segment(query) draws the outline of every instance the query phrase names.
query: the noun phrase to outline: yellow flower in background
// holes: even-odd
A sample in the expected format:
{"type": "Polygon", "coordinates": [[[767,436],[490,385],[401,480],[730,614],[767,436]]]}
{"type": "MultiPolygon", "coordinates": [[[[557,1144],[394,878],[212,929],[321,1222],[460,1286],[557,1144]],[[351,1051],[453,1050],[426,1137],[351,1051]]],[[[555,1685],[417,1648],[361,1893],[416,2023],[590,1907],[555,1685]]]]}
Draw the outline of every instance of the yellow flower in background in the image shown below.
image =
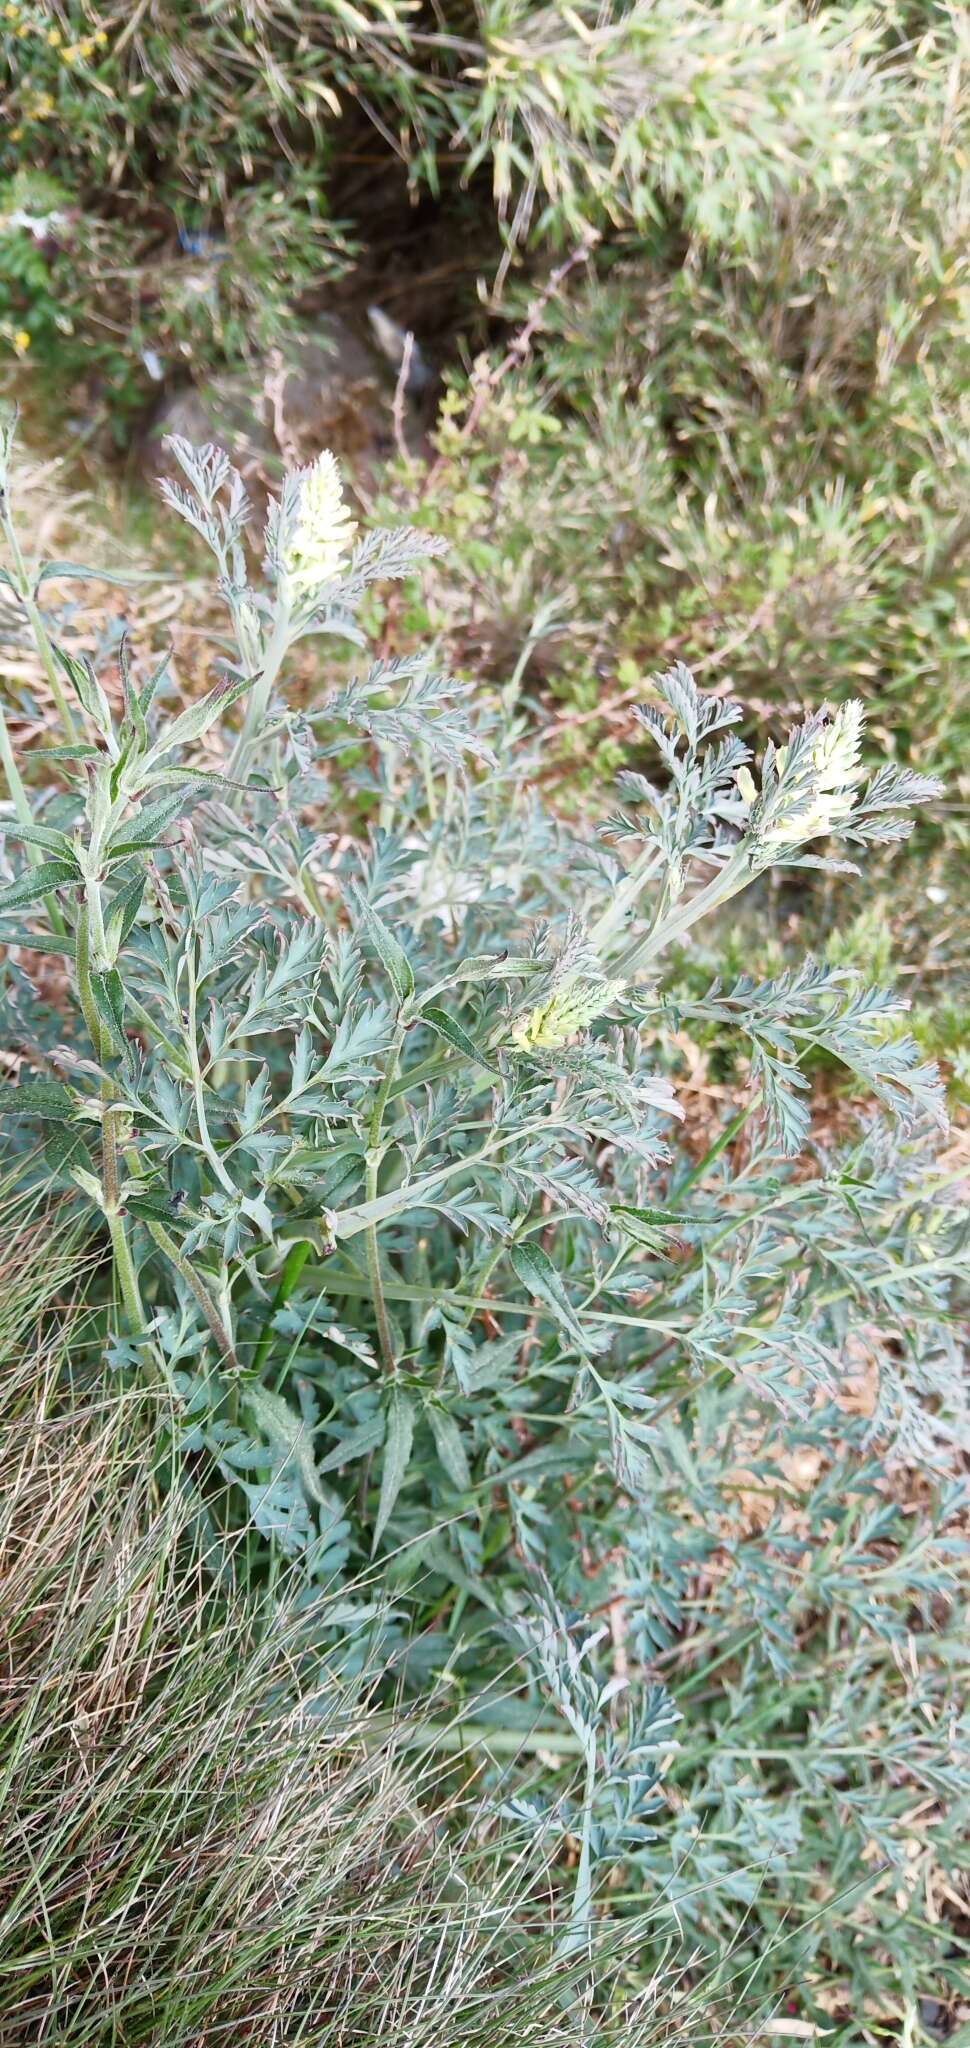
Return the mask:
{"type": "Polygon", "coordinates": [[[52,27],[47,34],[47,41],[50,46],[56,48],[63,40],[61,32],[57,27],[52,27]]]}
{"type": "Polygon", "coordinates": [[[25,354],[31,345],[31,335],[25,330],[19,330],[14,334],[13,341],[14,347],[18,354],[25,354]]]}
{"type": "Polygon", "coordinates": [[[297,521],[283,552],[281,566],[293,596],[310,596],[337,575],[348,557],[357,529],[344,503],[339,467],[331,451],[323,451],[312,466],[300,473],[297,521]]]}

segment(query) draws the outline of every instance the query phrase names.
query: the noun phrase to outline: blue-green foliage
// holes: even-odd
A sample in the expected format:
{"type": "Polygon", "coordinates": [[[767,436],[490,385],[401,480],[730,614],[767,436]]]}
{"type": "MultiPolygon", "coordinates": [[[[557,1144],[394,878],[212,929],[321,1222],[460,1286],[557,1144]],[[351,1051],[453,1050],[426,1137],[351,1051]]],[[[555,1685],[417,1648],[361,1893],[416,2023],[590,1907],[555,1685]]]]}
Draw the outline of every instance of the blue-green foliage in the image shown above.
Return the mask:
{"type": "MultiPolygon", "coordinates": [[[[20,790],[0,908],[12,953],[7,1024],[27,1078],[3,1102],[110,1241],[118,1299],[109,1365],[166,1386],[179,1450],[217,1542],[266,1590],[284,1558],[312,1590],[376,1569],[387,1598],[347,1603],[395,1682],[451,1686],[480,1732],[522,1730],[566,1760],[548,1795],[513,1811],[580,1844],[567,1946],[581,1942],[610,1871],[657,1896],[658,1924],[747,1944],[798,1936],[800,1956],[846,1952],[840,1889],[867,1890],[880,1939],[894,1935],[911,1809],[932,1796],[950,1836],[960,1808],[949,1765],[948,1653],[929,1650],[959,1592],[961,1495],[950,1486],[968,1416],[950,1289],[965,1257],[966,1219],[933,1155],[944,1112],[939,1079],[900,1027],[896,1000],[820,964],[687,996],[665,985],[667,951],[775,867],[829,866],[819,840],[879,841],[937,786],[908,771],[862,770],[858,710],[812,716],[752,772],[735,705],[703,698],[682,665],[657,679],[661,780],[626,775],[622,811],[598,838],[571,831],[539,801],[531,742],[419,664],[383,667],[298,711],[287,700],[289,650],[312,634],[345,630],[374,578],[406,571],[419,545],[405,533],[370,538],[337,563],[303,472],[274,513],[266,583],[252,579],[244,490],[218,451],[178,448],[191,497],[168,492],[213,547],[235,638],[221,676],[196,703],[173,707],[164,674],[124,656],[120,714],[90,664],[59,648],[81,734],[59,757],[62,784],[20,790]],[[734,1117],[690,1147],[682,1140],[676,1038],[711,1025],[752,1067],[734,1117]],[[822,1051],[863,1099],[856,1136],[839,1147],[814,1131],[804,1061],[822,1051]],[[73,1008],[55,1021],[35,1002],[29,966],[45,949],[67,960],[73,1008]],[[363,733],[375,818],[366,844],[339,831],[363,733]],[[315,550],[330,566],[317,591],[299,592],[289,564],[315,550]],[[829,1873],[817,1928],[799,1886],[814,1857],[829,1873]],[[900,1862],[899,1885],[873,1884],[886,1859],[900,1862]]],[[[8,579],[27,620],[37,580],[15,566],[8,579]]],[[[917,1944],[912,1983],[937,1980],[917,1944]]]]}

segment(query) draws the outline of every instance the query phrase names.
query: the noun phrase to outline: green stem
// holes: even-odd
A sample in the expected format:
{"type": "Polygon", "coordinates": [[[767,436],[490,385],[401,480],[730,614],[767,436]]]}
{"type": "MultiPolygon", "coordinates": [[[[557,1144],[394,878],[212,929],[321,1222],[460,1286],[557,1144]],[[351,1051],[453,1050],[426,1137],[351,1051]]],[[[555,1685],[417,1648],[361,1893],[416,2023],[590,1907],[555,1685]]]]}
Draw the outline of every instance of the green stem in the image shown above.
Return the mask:
{"type": "Polygon", "coordinates": [[[116,1120],[118,1111],[105,1107],[102,1120],[102,1177],[106,1208],[110,1216],[117,1213],[119,1202],[119,1177],[116,1120]]]}
{"type": "Polygon", "coordinates": [[[221,1361],[239,1372],[240,1364],[230,1336],[209,1291],[190,1263],[182,1254],[176,1242],[159,1222],[149,1220],[147,1227],[151,1237],[182,1278],[196,1301],[219,1348],[221,1361]]]}
{"type": "Polygon", "coordinates": [[[103,1034],[102,1022],[94,996],[91,974],[91,950],[90,905],[86,895],[79,908],[76,936],[75,968],[81,1009],[96,1057],[100,1058],[102,1054],[103,1034]]]}
{"type": "MultiPolygon", "coordinates": [[[[370,1203],[377,1199],[379,1170],[383,1154],[381,1141],[383,1120],[404,1037],[405,1026],[399,1018],[389,1052],[388,1064],[375,1100],[369,1127],[365,1179],[365,1200],[370,1203]]],[[[376,1221],[366,1227],[366,1257],[368,1274],[373,1300],[382,1362],[387,1373],[393,1373],[396,1367],[392,1334],[385,1299],[376,1221]]]]}
{"type": "Polygon", "coordinates": [[[197,1036],[197,985],[194,940],[190,940],[186,953],[188,992],[187,1050],[190,1064],[198,1130],[203,1150],[217,1180],[230,1196],[237,1197],[238,1190],[216,1150],[209,1132],[204,1099],[204,1085],[199,1058],[197,1036]]]}
{"type": "MultiPolygon", "coordinates": [[[[117,1124],[126,1114],[105,1105],[102,1121],[102,1180],[105,1213],[111,1240],[115,1269],[126,1319],[131,1335],[140,1338],[145,1328],[145,1317],[138,1280],[120,1204],[120,1180],[117,1124]]],[[[102,1085],[103,1097],[111,1086],[106,1079],[102,1085]]]]}
{"type": "MultiPolygon", "coordinates": [[[[426,1196],[440,1192],[441,1186],[455,1176],[468,1172],[482,1162],[492,1159],[501,1148],[510,1144],[520,1145],[535,1130],[548,1132],[548,1126],[541,1123],[506,1132],[500,1132],[476,1152],[455,1157],[421,1177],[381,1196],[367,1194],[365,1202],[349,1210],[337,1212],[333,1232],[339,1240],[347,1239],[396,1215],[402,1215],[421,1205],[426,1196]]],[[[376,1177],[368,1177],[365,1185],[376,1187],[376,1177]]]]}
{"type": "Polygon", "coordinates": [[[382,1364],[387,1374],[394,1374],[396,1363],[392,1334],[385,1301],[378,1240],[376,1227],[372,1226],[366,1232],[366,1255],[368,1276],[374,1306],[382,1364]]]}
{"type": "Polygon", "coordinates": [[[134,1336],[144,1330],[145,1319],[137,1277],[123,1218],[116,1209],[107,1216],[116,1270],[126,1317],[131,1332],[134,1336]]]}
{"type": "Polygon", "coordinates": [[[651,845],[632,866],[624,882],[620,885],[608,907],[590,928],[589,937],[592,944],[601,949],[606,941],[623,921],[628,911],[632,906],[657,859],[656,849],[651,845]]]}
{"type": "Polygon", "coordinates": [[[708,884],[658,923],[645,935],[632,942],[612,965],[617,975],[622,978],[643,967],[688,930],[697,921],[723,902],[737,893],[753,880],[757,871],[751,867],[748,856],[740,847],[708,884]]]}
{"type": "Polygon", "coordinates": [[[98,853],[95,848],[95,872],[86,874],[85,888],[89,914],[90,948],[96,964],[102,972],[108,963],[108,954],[99,874],[97,870],[98,853]]]}
{"type": "Polygon", "coordinates": [[[235,744],[227,772],[229,780],[242,780],[250,753],[266,714],[273,688],[289,644],[290,614],[288,606],[282,598],[276,621],[266,652],[263,668],[249,695],[242,728],[235,744]]]}

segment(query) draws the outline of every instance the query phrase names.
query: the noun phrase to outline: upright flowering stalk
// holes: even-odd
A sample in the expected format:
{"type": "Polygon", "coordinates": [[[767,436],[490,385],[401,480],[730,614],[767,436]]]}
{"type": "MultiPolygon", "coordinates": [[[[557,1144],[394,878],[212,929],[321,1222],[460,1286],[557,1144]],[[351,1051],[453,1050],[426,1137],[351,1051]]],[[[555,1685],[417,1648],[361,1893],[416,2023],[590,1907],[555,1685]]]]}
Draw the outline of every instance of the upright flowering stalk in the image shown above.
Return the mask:
{"type": "Polygon", "coordinates": [[[861,700],[854,699],[839,707],[827,722],[801,729],[799,746],[783,745],[770,756],[760,792],[747,766],[738,769],[736,786],[765,854],[780,846],[796,846],[815,838],[837,833],[851,816],[865,772],[860,755],[865,713],[861,700]]]}
{"type": "Polygon", "coordinates": [[[768,866],[832,865],[803,848],[822,837],[860,842],[897,839],[908,830],[907,806],[938,794],[940,784],[909,769],[883,768],[868,782],[861,758],[865,708],[858,699],[811,714],[782,747],[767,746],[758,782],[746,762],[747,746],[732,737],[700,768],[697,743],[739,717],[737,706],[707,707],[681,665],[655,681],[656,692],[665,700],[674,723],[643,714],[665,754],[673,789],[670,797],[660,796],[641,780],[633,791],[636,804],[645,806],[646,825],[621,815],[617,826],[627,839],[639,837],[639,852],[589,934],[604,960],[624,978],[640,973],[702,918],[740,892],[768,866]],[[659,910],[646,932],[631,936],[617,954],[610,943],[623,927],[646,883],[659,869],[669,877],[659,910]],[[701,888],[684,895],[685,861],[692,856],[716,870],[701,888]],[[697,794],[704,790],[708,813],[697,810],[697,794]]]}
{"type": "Polygon", "coordinates": [[[253,743],[263,724],[282,661],[319,606],[321,595],[346,567],[358,528],[345,505],[339,468],[333,453],[324,449],[313,464],[285,479],[280,498],[271,508],[266,529],[266,559],[276,578],[277,599],[273,623],[258,676],[250,693],[242,730],[232,757],[231,773],[238,778],[244,773],[253,743]]]}
{"type": "Polygon", "coordinates": [[[324,450],[313,465],[296,474],[293,480],[296,494],[296,519],[282,543],[279,558],[282,582],[290,605],[293,610],[315,600],[320,591],[339,574],[346,563],[358,529],[343,500],[342,484],[338,464],[330,450],[324,450]]]}

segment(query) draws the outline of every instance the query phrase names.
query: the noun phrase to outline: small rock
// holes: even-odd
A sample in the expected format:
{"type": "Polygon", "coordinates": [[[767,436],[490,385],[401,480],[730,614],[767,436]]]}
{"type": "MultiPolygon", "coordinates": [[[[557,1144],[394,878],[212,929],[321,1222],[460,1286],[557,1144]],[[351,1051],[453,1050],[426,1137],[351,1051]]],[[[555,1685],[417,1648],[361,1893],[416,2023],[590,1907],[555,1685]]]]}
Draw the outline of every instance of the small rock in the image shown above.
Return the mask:
{"type": "Polygon", "coordinates": [[[146,467],[155,475],[173,472],[163,444],[166,435],[178,435],[195,442],[216,441],[227,450],[258,501],[285,470],[310,462],[324,446],[343,457],[358,474],[372,474],[393,450],[393,430],[388,367],[381,357],[338,316],[326,316],[257,366],[218,373],[201,384],[174,390],[163,401],[144,444],[146,467]]]}

